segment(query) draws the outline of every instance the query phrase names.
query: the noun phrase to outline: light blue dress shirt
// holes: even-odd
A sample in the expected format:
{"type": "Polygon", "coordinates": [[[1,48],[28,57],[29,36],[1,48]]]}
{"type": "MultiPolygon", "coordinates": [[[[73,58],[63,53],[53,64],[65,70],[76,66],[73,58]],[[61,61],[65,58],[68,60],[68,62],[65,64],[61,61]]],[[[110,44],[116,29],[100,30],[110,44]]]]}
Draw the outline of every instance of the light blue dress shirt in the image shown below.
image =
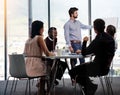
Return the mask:
{"type": "Polygon", "coordinates": [[[69,20],[65,23],[64,28],[64,34],[66,42],[67,45],[70,46],[71,46],[71,42],[69,41],[73,40],[77,40],[81,41],[82,40],[81,33],[81,29],[90,29],[93,27],[91,26],[85,25],[80,22],[81,21],[75,20],[69,20]]]}

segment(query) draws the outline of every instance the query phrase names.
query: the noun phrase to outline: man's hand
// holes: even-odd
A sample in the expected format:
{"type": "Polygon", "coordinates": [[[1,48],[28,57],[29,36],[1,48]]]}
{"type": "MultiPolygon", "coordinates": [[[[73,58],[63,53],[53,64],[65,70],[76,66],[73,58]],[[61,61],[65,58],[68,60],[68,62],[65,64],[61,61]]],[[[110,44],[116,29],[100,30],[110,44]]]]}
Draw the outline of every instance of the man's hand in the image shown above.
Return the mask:
{"type": "Polygon", "coordinates": [[[76,53],[76,54],[80,54],[81,52],[81,50],[77,50],[76,53]]]}
{"type": "Polygon", "coordinates": [[[74,51],[72,47],[70,45],[69,49],[72,54],[74,51]]]}
{"type": "Polygon", "coordinates": [[[88,41],[89,39],[87,36],[83,38],[83,41],[88,41]]]}

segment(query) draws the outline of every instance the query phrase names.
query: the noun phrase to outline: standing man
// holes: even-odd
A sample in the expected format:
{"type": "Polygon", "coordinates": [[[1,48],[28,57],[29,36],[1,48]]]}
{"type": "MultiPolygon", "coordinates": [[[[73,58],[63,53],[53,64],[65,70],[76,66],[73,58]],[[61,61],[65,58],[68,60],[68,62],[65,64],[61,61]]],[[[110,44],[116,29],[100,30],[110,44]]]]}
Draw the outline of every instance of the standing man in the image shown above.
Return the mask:
{"type": "MultiPolygon", "coordinates": [[[[81,29],[90,29],[93,27],[82,24],[79,20],[76,20],[77,16],[78,18],[78,8],[74,7],[72,7],[69,9],[69,13],[70,19],[65,23],[64,28],[64,33],[67,46],[68,44],[69,49],[71,52],[72,53],[77,53],[77,54],[81,53],[81,38],[82,40],[81,33],[81,29]]],[[[77,62],[77,59],[72,59],[71,62],[72,69],[74,67],[77,62]]],[[[83,58],[78,60],[80,60],[80,63],[84,63],[85,61],[83,58]]]]}

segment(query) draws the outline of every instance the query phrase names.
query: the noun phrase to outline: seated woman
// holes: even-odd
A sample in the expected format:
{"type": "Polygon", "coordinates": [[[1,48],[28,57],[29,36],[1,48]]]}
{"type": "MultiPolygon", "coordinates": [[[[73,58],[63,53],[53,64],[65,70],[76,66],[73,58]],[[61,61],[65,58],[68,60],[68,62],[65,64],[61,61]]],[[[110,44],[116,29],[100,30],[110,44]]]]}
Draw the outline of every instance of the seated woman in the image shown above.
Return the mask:
{"type": "MultiPolygon", "coordinates": [[[[24,54],[27,56],[25,61],[26,63],[26,71],[28,75],[29,76],[44,76],[46,73],[46,68],[45,61],[44,61],[39,57],[42,56],[44,53],[47,56],[52,56],[55,54],[50,52],[49,52],[48,48],[47,48],[43,38],[43,34],[44,30],[43,26],[43,22],[39,21],[34,21],[32,24],[32,28],[30,38],[26,41],[24,50],[24,54]]],[[[40,81],[40,95],[45,95],[43,94],[44,92],[45,82],[43,77],[42,77],[40,81]]]]}

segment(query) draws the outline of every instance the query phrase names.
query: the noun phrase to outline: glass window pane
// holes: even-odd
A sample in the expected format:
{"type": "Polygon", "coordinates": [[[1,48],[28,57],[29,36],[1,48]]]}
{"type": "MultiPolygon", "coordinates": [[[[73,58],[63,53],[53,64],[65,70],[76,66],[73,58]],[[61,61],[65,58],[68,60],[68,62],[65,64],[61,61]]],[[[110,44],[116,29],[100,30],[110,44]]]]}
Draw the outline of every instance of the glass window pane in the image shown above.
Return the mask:
{"type": "Polygon", "coordinates": [[[44,35],[47,35],[48,25],[48,0],[32,0],[32,4],[33,8],[32,6],[33,21],[36,20],[40,20],[44,22],[44,32],[45,30],[44,35]]]}
{"type": "MultiPolygon", "coordinates": [[[[60,1],[56,0],[51,0],[51,5],[50,5],[51,7],[51,11],[50,9],[51,15],[51,26],[53,26],[57,28],[58,32],[58,42],[60,47],[63,47],[65,44],[64,36],[64,32],[63,27],[65,23],[69,20],[69,16],[68,11],[70,7],[77,7],[79,9],[78,12],[78,18],[76,18],[82,22],[82,23],[87,25],[88,23],[88,0],[58,0],[60,1]]],[[[82,30],[82,37],[89,34],[88,30],[82,30]]]]}
{"type": "MultiPolygon", "coordinates": [[[[120,75],[120,23],[118,23],[118,21],[120,18],[120,12],[117,11],[120,9],[119,2],[120,4],[120,1],[118,0],[92,0],[92,20],[95,20],[97,18],[101,18],[105,20],[106,24],[106,26],[110,24],[114,25],[117,29],[117,32],[115,36],[116,39],[118,44],[118,50],[117,48],[116,53],[114,57],[113,64],[113,68],[115,70],[112,70],[113,75],[114,74],[120,75]]],[[[93,33],[93,39],[94,37],[94,31],[93,33]]]]}
{"type": "MultiPolygon", "coordinates": [[[[26,0],[20,0],[22,1],[14,0],[7,0],[7,44],[8,54],[15,53],[15,52],[18,53],[23,53],[24,49],[24,45],[28,37],[28,1],[26,0]]],[[[7,62],[8,64],[9,65],[9,59],[8,57],[8,62],[7,62]]],[[[10,67],[8,65],[8,68],[10,67]]],[[[9,73],[9,69],[8,70],[9,73]]]]}
{"type": "Polygon", "coordinates": [[[7,34],[8,38],[8,54],[10,54],[14,52],[21,53],[23,53],[24,47],[25,42],[28,36],[28,2],[23,0],[19,1],[15,0],[8,0],[7,3],[7,27],[8,25],[7,29],[8,33],[7,32],[8,36],[7,34]],[[13,3],[14,1],[14,5],[13,3]]]}
{"type": "MultiPolygon", "coordinates": [[[[71,7],[77,7],[79,9],[78,12],[78,16],[77,20],[79,20],[84,24],[88,25],[88,0],[51,0],[51,5],[50,3],[51,9],[50,7],[51,22],[51,26],[56,27],[58,32],[58,44],[59,48],[63,48],[66,44],[66,42],[64,38],[64,31],[63,27],[66,22],[70,19],[68,11],[70,8],[71,7]]],[[[87,30],[82,30],[81,29],[82,37],[87,36],[89,35],[89,31],[87,30]]],[[[65,74],[65,77],[67,78],[70,76],[67,74],[65,74]]]]}
{"type": "Polygon", "coordinates": [[[4,77],[4,0],[0,0],[0,80],[3,80],[4,79],[3,75],[4,77]]]}

